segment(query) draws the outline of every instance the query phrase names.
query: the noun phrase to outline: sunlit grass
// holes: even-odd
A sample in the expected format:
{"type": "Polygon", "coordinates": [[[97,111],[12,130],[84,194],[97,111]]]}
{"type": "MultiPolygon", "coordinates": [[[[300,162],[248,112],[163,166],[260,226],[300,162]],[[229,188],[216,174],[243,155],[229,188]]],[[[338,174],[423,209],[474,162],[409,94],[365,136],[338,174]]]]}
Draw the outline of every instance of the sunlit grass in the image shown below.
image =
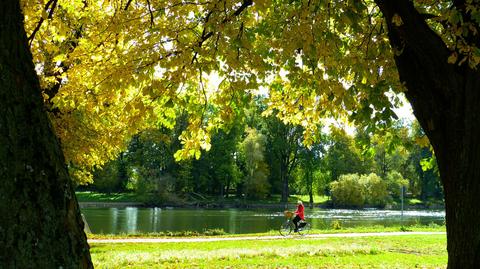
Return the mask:
{"type": "MultiPolygon", "coordinates": [[[[144,197],[142,197],[134,193],[103,193],[88,191],[77,191],[76,195],[79,202],[140,202],[144,201],[144,197]]],[[[281,195],[272,195],[271,197],[259,200],[247,200],[239,199],[235,197],[226,198],[220,201],[219,201],[217,196],[204,196],[207,200],[204,202],[219,203],[235,203],[239,202],[249,204],[265,204],[280,203],[281,199],[281,195]]],[[[296,203],[299,199],[305,202],[309,201],[309,195],[294,195],[289,197],[289,203],[296,203]]],[[[314,204],[323,203],[328,200],[328,196],[314,195],[314,204]]]]}
{"type": "MultiPolygon", "coordinates": [[[[266,236],[279,235],[279,230],[273,230],[262,233],[238,234],[229,234],[220,229],[214,229],[201,232],[186,231],[178,232],[164,232],[152,233],[130,234],[87,234],[88,239],[104,239],[127,238],[159,238],[182,237],[204,237],[208,236],[225,237],[234,237],[257,236],[266,236]]],[[[327,228],[329,229],[312,229],[309,234],[321,234],[344,233],[363,233],[386,232],[446,232],[446,227],[432,223],[428,225],[398,226],[390,226],[386,227],[381,225],[364,226],[354,227],[342,227],[339,229],[327,228]]]]}
{"type": "MultiPolygon", "coordinates": [[[[327,200],[328,202],[329,197],[324,195],[314,195],[313,198],[314,204],[325,203],[327,200]]],[[[295,199],[300,200],[301,200],[305,203],[309,203],[310,199],[308,195],[294,195],[295,199]]]]}
{"type": "Polygon", "coordinates": [[[76,195],[79,202],[139,202],[141,198],[137,195],[133,193],[110,193],[110,194],[95,192],[86,191],[82,192],[76,192],[76,195]]]}
{"type": "Polygon", "coordinates": [[[420,205],[424,203],[422,201],[418,199],[412,198],[413,199],[408,199],[407,202],[407,204],[412,205],[420,205]]]}
{"type": "Polygon", "coordinates": [[[222,242],[160,243],[140,243],[92,244],[91,253],[96,268],[249,268],[253,267],[268,268],[400,268],[444,268],[447,262],[446,239],[445,235],[405,235],[394,237],[342,238],[314,239],[307,239],[299,237],[275,240],[245,240],[222,242]]]}

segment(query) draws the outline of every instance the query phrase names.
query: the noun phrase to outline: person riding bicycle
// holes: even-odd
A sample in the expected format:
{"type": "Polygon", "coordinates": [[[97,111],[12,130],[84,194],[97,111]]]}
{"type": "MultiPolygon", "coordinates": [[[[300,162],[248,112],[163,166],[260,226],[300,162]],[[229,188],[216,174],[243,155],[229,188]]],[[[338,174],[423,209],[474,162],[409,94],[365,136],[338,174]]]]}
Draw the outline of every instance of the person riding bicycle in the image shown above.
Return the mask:
{"type": "Polygon", "coordinates": [[[304,213],[304,206],[302,202],[302,201],[299,200],[297,203],[297,210],[293,213],[295,213],[295,218],[294,216],[293,220],[292,220],[295,226],[295,232],[298,232],[298,222],[300,222],[300,220],[305,220],[304,213]]]}

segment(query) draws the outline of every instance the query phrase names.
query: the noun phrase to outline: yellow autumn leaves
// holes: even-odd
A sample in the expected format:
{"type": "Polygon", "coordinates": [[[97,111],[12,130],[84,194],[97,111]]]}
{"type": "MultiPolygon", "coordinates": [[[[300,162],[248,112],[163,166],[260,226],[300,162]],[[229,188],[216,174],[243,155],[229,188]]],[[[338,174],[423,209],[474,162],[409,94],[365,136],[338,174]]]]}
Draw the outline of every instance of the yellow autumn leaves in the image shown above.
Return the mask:
{"type": "MultiPolygon", "coordinates": [[[[385,22],[374,1],[279,1],[261,0],[252,2],[236,0],[194,1],[172,0],[130,1],[58,0],[55,9],[45,9],[47,0],[23,1],[22,5],[25,16],[25,28],[29,36],[39,26],[31,45],[37,72],[40,76],[45,99],[52,112],[51,117],[62,144],[68,164],[87,182],[89,171],[117,155],[131,136],[143,130],[160,126],[172,128],[179,110],[189,115],[189,125],[180,138],[184,147],[175,156],[178,160],[198,155],[210,147],[210,133],[229,124],[261,86],[265,89],[269,105],[266,114],[277,110],[282,121],[302,125],[305,129],[304,138],[308,145],[314,138],[317,124],[322,118],[335,116],[350,117],[354,111],[367,107],[366,103],[373,103],[375,107],[385,106],[387,98],[384,93],[402,91],[386,32],[385,22]],[[215,72],[216,79],[207,80],[215,72]]],[[[476,64],[480,59],[477,47],[457,47],[458,53],[447,60],[453,63],[468,55],[468,61],[476,64]]],[[[434,12],[441,9],[431,1],[418,1],[419,8],[434,12]]],[[[394,16],[394,23],[400,27],[403,19],[394,16]]]]}

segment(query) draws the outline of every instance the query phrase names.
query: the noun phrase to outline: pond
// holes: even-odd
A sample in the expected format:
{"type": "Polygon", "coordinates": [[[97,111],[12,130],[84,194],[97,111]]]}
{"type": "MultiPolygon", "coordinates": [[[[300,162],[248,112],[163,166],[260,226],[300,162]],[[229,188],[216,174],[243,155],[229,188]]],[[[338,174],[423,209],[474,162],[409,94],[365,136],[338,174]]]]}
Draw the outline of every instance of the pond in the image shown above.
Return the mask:
{"type": "MultiPolygon", "coordinates": [[[[237,234],[266,232],[272,230],[276,230],[284,220],[283,210],[277,209],[178,209],[125,207],[127,208],[81,208],[83,213],[92,232],[108,234],[161,232],[168,231],[196,231],[201,232],[207,229],[223,229],[226,233],[237,234]]],[[[363,210],[319,209],[311,209],[305,208],[307,221],[311,223],[313,228],[318,229],[329,227],[334,220],[339,221],[343,227],[378,225],[392,226],[401,224],[405,225],[434,223],[443,225],[445,213],[439,210],[426,210],[404,211],[402,216],[401,211],[369,209],[363,210]]]]}

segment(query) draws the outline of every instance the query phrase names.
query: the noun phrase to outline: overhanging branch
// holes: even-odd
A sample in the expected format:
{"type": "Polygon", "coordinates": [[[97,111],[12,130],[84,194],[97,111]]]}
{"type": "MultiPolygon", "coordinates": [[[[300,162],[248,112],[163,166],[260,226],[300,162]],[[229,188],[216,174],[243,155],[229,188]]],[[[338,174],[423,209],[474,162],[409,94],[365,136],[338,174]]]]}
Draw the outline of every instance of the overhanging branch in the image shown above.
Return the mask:
{"type": "MultiPolygon", "coordinates": [[[[229,22],[234,18],[240,15],[245,9],[253,4],[253,0],[245,0],[239,8],[232,13],[232,15],[228,16],[226,16],[223,21],[222,19],[222,24],[228,23],[229,22]]],[[[204,42],[215,34],[214,33],[213,31],[207,31],[205,26],[202,32],[202,34],[199,41],[198,42],[198,48],[201,48],[204,42]]],[[[210,17],[213,13],[213,9],[212,11],[211,9],[205,18],[205,24],[209,22],[210,17]]],[[[192,63],[195,61],[198,55],[198,52],[195,52],[193,57],[192,59],[192,63]]]]}
{"type": "MultiPolygon", "coordinates": [[[[59,0],[49,0],[45,6],[44,9],[45,12],[48,12],[47,18],[50,19],[53,17],[53,13],[57,5],[57,1],[59,0]]],[[[28,43],[30,47],[31,45],[31,44],[36,34],[39,30],[45,19],[44,20],[43,14],[33,31],[28,38],[28,43]]]]}

